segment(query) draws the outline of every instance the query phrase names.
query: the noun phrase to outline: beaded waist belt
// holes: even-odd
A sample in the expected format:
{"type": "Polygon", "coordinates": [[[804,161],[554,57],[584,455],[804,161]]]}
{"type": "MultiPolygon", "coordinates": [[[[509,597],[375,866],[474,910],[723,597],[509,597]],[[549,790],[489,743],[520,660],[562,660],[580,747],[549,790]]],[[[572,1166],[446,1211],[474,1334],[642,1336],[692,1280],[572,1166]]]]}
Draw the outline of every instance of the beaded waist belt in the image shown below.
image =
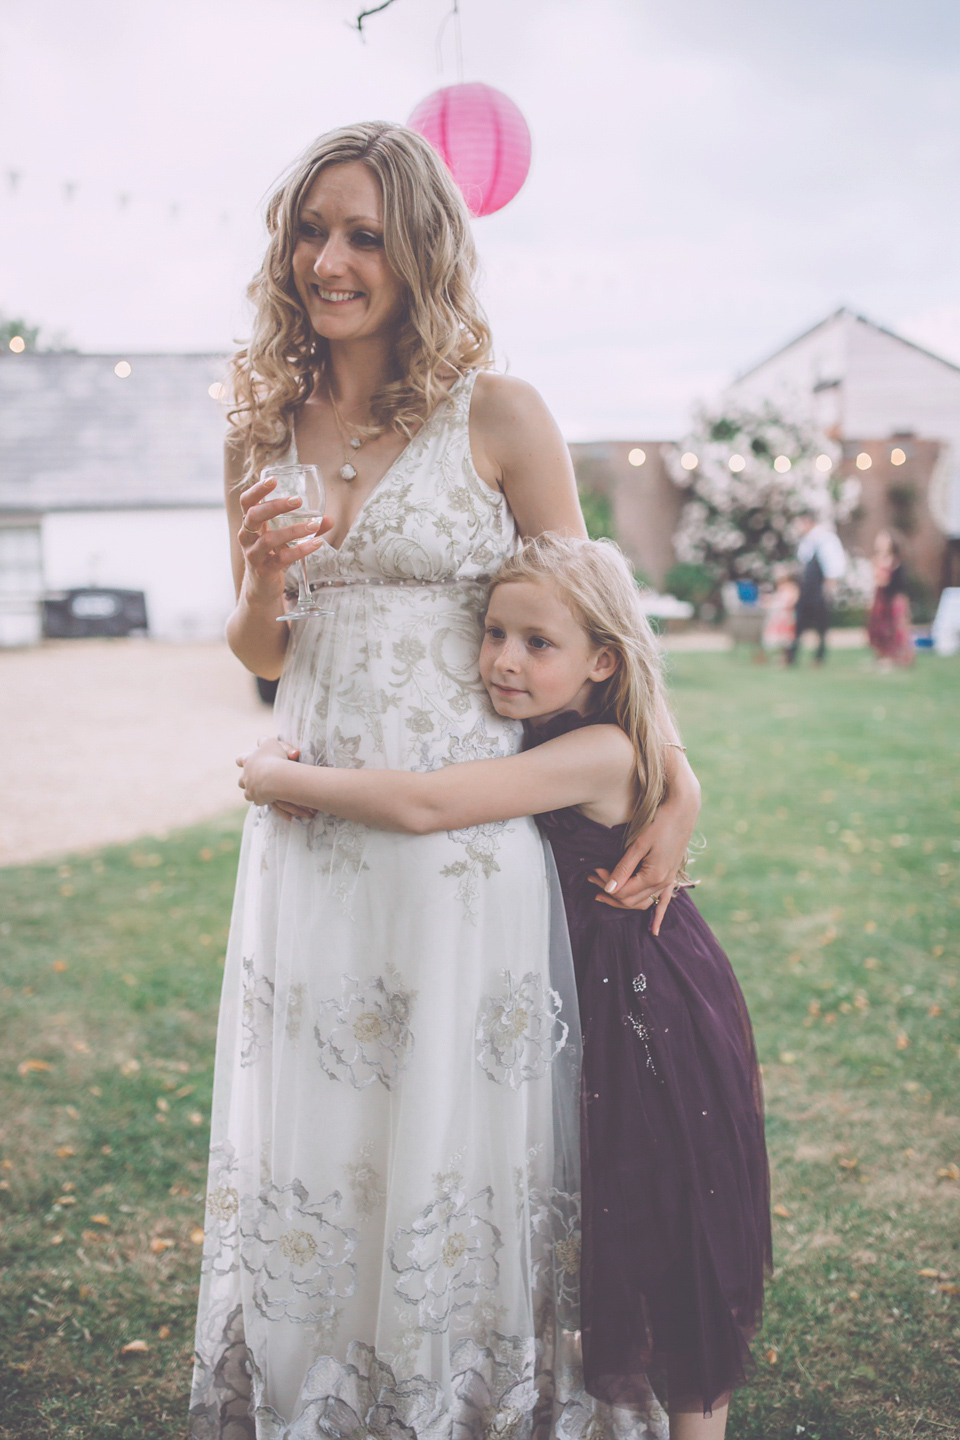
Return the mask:
{"type": "Polygon", "coordinates": [[[311,591],[321,588],[343,588],[361,586],[412,588],[413,587],[428,588],[470,584],[483,585],[489,583],[491,576],[484,574],[476,576],[451,576],[434,580],[409,578],[367,577],[328,577],[310,578],[309,587],[311,591]]]}

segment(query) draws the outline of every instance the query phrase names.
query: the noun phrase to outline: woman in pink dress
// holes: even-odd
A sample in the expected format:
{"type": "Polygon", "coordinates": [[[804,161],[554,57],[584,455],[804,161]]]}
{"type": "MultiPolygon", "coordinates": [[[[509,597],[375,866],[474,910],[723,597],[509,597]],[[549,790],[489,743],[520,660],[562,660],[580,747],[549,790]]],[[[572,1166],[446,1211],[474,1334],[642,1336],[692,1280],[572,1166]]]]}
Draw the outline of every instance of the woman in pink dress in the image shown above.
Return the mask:
{"type": "Polygon", "coordinates": [[[888,530],[882,530],[876,535],[873,560],[875,590],[868,623],[869,641],[879,663],[886,668],[895,665],[905,667],[913,664],[914,652],[910,624],[911,616],[899,543],[888,530]]]}

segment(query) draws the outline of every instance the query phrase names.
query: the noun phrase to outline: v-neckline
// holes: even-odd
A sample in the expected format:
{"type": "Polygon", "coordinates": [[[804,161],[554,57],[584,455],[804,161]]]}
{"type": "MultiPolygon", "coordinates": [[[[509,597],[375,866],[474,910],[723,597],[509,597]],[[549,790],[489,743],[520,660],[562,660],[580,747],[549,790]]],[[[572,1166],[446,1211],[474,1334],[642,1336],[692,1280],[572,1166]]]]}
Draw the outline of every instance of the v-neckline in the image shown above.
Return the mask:
{"type": "MultiPolygon", "coordinates": [[[[413,437],[409,439],[395,459],[388,467],[361,504],[338,547],[327,542],[335,555],[339,555],[354,532],[368,506],[381,491],[395,469],[407,455],[413,445],[422,438],[435,417],[446,404],[453,399],[458,390],[472,372],[468,372],[457,379],[447,392],[446,396],[439,401],[413,437]]],[[[296,433],[296,423],[294,422],[291,437],[291,444],[294,464],[300,464],[296,433]]]]}

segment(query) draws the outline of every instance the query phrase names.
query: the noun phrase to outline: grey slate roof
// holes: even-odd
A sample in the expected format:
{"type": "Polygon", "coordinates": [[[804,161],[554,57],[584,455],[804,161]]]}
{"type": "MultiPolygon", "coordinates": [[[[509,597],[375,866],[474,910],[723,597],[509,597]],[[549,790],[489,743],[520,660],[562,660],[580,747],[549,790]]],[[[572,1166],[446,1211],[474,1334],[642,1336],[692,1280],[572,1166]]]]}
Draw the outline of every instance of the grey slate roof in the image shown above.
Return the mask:
{"type": "Polygon", "coordinates": [[[225,378],[226,356],[214,354],[80,354],[65,352],[26,352],[20,355],[0,354],[0,512],[219,505],[222,501],[222,456],[225,421],[225,407],[209,396],[208,386],[225,378]],[[131,374],[125,379],[114,374],[114,366],[123,359],[131,365],[131,374]]]}

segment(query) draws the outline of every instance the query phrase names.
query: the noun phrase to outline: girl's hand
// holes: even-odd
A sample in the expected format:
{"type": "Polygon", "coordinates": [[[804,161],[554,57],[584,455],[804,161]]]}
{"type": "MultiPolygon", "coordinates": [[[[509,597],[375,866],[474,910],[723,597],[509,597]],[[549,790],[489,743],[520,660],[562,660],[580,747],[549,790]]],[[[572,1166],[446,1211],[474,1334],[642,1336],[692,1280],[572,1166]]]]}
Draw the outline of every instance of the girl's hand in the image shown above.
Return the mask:
{"type": "Polygon", "coordinates": [[[282,593],[285,572],[290,566],[317,550],[324,542],[320,537],[332,528],[334,521],[328,517],[283,527],[273,527],[268,523],[278,516],[296,511],[303,503],[297,498],[270,498],[270,492],[276,487],[276,481],[269,479],[253,484],[239,496],[242,518],[237,537],[243,556],[247,581],[257,593],[282,593]]]}
{"type": "MultiPolygon", "coordinates": [[[[274,801],[270,807],[279,815],[286,820],[298,819],[308,821],[313,819],[320,812],[315,809],[297,804],[291,801],[274,801]]],[[[298,762],[301,754],[300,750],[281,741],[280,744],[284,746],[287,759],[298,762]]]]}
{"type": "MultiPolygon", "coordinates": [[[[299,750],[277,739],[268,737],[260,740],[256,749],[245,756],[238,757],[236,763],[242,771],[238,784],[248,802],[258,805],[274,805],[277,801],[277,787],[279,780],[279,766],[299,758],[299,750]]],[[[290,817],[302,811],[303,807],[281,802],[280,813],[285,813],[290,817]]]]}
{"type": "Polygon", "coordinates": [[[289,821],[295,819],[308,821],[313,819],[319,812],[313,809],[288,802],[274,801],[271,806],[275,813],[289,821]]]}

